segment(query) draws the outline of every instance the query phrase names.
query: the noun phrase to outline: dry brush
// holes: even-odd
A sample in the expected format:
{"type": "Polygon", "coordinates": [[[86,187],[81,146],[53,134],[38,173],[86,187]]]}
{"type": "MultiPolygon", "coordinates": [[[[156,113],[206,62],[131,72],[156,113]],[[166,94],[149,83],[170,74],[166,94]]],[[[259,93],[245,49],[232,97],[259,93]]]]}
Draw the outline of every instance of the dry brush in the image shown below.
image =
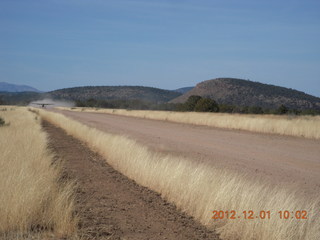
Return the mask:
{"type": "Polygon", "coordinates": [[[39,117],[23,108],[1,108],[0,117],[2,117],[8,125],[0,127],[0,233],[0,239],[23,239],[29,236],[42,236],[41,231],[45,234],[59,236],[75,236],[76,230],[76,220],[73,215],[74,195],[74,183],[61,180],[61,167],[57,164],[53,164],[53,155],[47,148],[48,143],[46,134],[41,129],[41,121],[39,117]]]}

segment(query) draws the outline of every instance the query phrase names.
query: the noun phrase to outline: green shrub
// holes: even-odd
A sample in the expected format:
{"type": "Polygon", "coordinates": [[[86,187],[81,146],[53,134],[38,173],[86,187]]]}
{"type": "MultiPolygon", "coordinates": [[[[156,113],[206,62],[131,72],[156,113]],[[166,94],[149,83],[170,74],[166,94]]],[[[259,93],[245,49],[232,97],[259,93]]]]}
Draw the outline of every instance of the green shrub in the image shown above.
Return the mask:
{"type": "Polygon", "coordinates": [[[264,112],[262,108],[258,106],[252,106],[248,108],[248,113],[253,114],[263,114],[264,112]]]}
{"type": "Polygon", "coordinates": [[[277,115],[278,114],[286,114],[288,112],[288,108],[286,106],[282,105],[276,110],[277,115]]]}
{"type": "Polygon", "coordinates": [[[300,114],[301,115],[315,115],[313,116],[317,115],[320,115],[320,110],[312,109],[305,109],[301,111],[300,114]]]}
{"type": "Polygon", "coordinates": [[[220,105],[219,106],[219,112],[228,113],[233,113],[236,109],[236,107],[232,105],[222,104],[220,105]]]}
{"type": "Polygon", "coordinates": [[[202,99],[198,100],[194,108],[194,111],[201,112],[218,112],[219,110],[218,104],[213,100],[209,98],[200,98],[202,99]]]}
{"type": "Polygon", "coordinates": [[[197,103],[201,98],[202,100],[202,97],[201,96],[193,95],[191,96],[190,96],[186,102],[184,104],[185,111],[194,111],[194,109],[197,103]]]}
{"type": "Polygon", "coordinates": [[[0,127],[5,125],[5,123],[4,119],[0,117],[0,127]]]}

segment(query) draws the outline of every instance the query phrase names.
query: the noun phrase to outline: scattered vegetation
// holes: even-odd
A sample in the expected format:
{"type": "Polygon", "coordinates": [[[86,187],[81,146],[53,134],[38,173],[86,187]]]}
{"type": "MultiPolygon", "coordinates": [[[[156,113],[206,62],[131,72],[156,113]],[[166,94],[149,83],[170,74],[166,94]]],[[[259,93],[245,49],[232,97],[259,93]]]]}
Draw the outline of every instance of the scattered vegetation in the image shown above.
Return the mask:
{"type": "Polygon", "coordinates": [[[193,216],[204,224],[217,230],[221,235],[222,239],[269,239],[319,239],[320,233],[320,219],[317,215],[319,207],[319,196],[306,196],[298,189],[280,184],[273,184],[266,179],[258,179],[239,173],[216,168],[210,165],[169,155],[163,155],[151,151],[134,141],[123,136],[109,134],[84,125],[60,114],[41,110],[39,115],[66,130],[70,134],[87,143],[89,147],[101,154],[113,167],[138,183],[160,193],[165,198],[174,203],[182,210],[193,216]],[[275,215],[280,210],[296,211],[302,209],[308,211],[308,220],[294,219],[283,220],[273,215],[270,219],[256,219],[252,220],[244,219],[222,219],[212,220],[212,210],[233,210],[241,212],[249,209],[256,212],[263,210],[270,210],[275,215]]]}
{"type": "Polygon", "coordinates": [[[62,238],[68,236],[75,236],[76,232],[76,220],[73,214],[73,201],[74,184],[61,179],[61,169],[58,163],[53,164],[53,156],[47,148],[47,138],[40,125],[40,119],[35,119],[35,115],[24,108],[16,108],[15,112],[10,110],[2,112],[5,119],[11,123],[8,127],[0,128],[0,187],[1,191],[0,198],[0,239],[32,239],[37,238],[42,239],[54,236],[54,239],[62,238]]]}
{"type": "Polygon", "coordinates": [[[104,108],[117,109],[140,110],[154,110],[171,111],[194,112],[192,111],[201,112],[214,112],[229,113],[252,114],[257,114],[296,115],[320,115],[320,110],[310,109],[300,110],[294,109],[290,109],[283,105],[281,105],[277,108],[274,109],[264,108],[256,106],[240,106],[235,105],[219,104],[214,100],[210,98],[205,98],[195,95],[191,95],[185,103],[156,103],[137,99],[125,100],[99,100],[92,98],[85,100],[75,100],[75,106],[78,107],[104,108]]]}

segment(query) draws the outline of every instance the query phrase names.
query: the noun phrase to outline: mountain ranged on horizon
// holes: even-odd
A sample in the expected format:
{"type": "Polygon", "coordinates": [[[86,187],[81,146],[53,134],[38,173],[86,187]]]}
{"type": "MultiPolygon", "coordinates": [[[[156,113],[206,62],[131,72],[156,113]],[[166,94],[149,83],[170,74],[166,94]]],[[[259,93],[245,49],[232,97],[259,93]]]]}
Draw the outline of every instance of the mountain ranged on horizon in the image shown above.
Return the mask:
{"type": "Polygon", "coordinates": [[[37,89],[30,86],[24,85],[18,85],[5,82],[0,82],[0,92],[42,92],[37,89]]]}
{"type": "Polygon", "coordinates": [[[320,111],[320,98],[307,94],[303,92],[287,88],[240,79],[232,78],[219,78],[201,82],[194,87],[186,87],[171,91],[157,88],[137,86],[93,86],[77,87],[60,89],[46,93],[30,92],[0,92],[0,103],[26,105],[32,101],[39,100],[46,98],[50,98],[59,100],[86,101],[90,99],[107,101],[122,100],[128,100],[126,101],[137,100],[147,102],[154,104],[168,103],[185,103],[190,96],[195,95],[214,99],[219,104],[223,104],[237,106],[255,106],[267,109],[276,109],[280,106],[283,105],[290,109],[303,110],[313,109],[320,111]]]}

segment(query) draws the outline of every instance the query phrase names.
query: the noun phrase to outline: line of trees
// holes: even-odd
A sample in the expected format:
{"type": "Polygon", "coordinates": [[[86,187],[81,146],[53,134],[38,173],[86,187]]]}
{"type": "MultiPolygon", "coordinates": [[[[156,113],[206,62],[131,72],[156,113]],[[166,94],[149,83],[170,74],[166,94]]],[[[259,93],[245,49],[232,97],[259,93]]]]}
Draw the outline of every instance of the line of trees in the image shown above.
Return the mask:
{"type": "Polygon", "coordinates": [[[208,112],[214,112],[231,113],[254,114],[275,114],[282,115],[286,114],[297,115],[320,115],[320,110],[308,109],[303,110],[291,109],[288,108],[284,105],[280,105],[278,108],[272,109],[263,108],[258,106],[241,106],[221,104],[217,104],[213,99],[207,98],[203,98],[200,96],[190,96],[186,102],[180,105],[178,105],[176,110],[181,111],[185,111],[208,112]]]}
{"type": "Polygon", "coordinates": [[[283,105],[281,105],[275,109],[268,109],[257,106],[239,106],[233,105],[219,104],[213,99],[194,95],[189,97],[185,103],[180,103],[176,104],[172,103],[157,103],[149,102],[141,100],[102,100],[90,99],[83,101],[75,101],[77,107],[87,107],[106,108],[121,109],[144,110],[162,110],[167,111],[204,112],[215,112],[230,113],[253,114],[276,114],[283,115],[281,114],[302,115],[320,115],[320,111],[311,109],[302,110],[290,109],[283,105]]]}
{"type": "Polygon", "coordinates": [[[190,96],[186,102],[182,104],[178,104],[176,110],[181,111],[187,111],[206,112],[219,112],[219,106],[213,99],[209,98],[204,98],[200,96],[192,95],[194,96],[190,96]]]}

